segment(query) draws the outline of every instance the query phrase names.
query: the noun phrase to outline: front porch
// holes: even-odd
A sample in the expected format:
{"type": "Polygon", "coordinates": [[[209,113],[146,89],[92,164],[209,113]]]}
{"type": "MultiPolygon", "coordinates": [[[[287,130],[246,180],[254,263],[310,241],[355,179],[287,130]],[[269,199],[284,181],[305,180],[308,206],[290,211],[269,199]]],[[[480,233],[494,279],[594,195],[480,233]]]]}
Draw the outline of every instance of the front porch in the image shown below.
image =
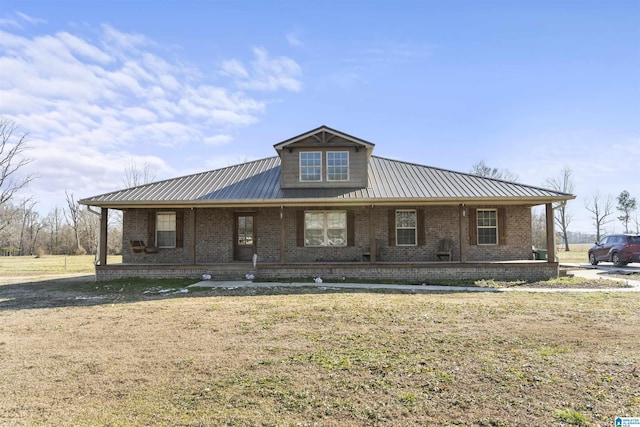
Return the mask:
{"type": "Polygon", "coordinates": [[[510,280],[545,280],[558,276],[558,263],[548,261],[520,260],[518,261],[472,262],[463,263],[457,262],[387,263],[382,262],[372,263],[359,262],[349,263],[258,263],[254,269],[252,263],[235,262],[231,263],[186,265],[166,264],[122,264],[96,265],[96,281],[103,281],[134,277],[157,278],[191,278],[199,281],[204,274],[211,275],[213,280],[245,280],[246,274],[252,274],[258,279],[308,278],[310,284],[315,276],[328,281],[341,281],[347,279],[399,282],[422,283],[439,280],[476,280],[481,279],[510,280]]]}

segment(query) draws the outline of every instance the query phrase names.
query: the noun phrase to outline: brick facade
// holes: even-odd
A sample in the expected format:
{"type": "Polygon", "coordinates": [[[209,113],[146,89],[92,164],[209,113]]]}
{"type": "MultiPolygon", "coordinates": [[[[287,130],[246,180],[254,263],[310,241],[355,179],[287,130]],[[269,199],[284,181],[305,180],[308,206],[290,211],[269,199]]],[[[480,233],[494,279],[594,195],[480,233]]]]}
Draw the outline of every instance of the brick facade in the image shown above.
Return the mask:
{"type": "Polygon", "coordinates": [[[521,206],[506,206],[506,243],[498,245],[474,245],[469,242],[469,221],[465,211],[460,222],[461,209],[457,205],[447,206],[415,206],[416,212],[421,218],[417,223],[425,225],[417,232],[423,234],[416,246],[390,246],[389,233],[395,233],[395,229],[389,230],[389,215],[393,215],[394,207],[350,207],[345,209],[353,216],[353,245],[342,247],[310,247],[298,246],[297,231],[298,208],[259,208],[251,210],[211,208],[183,209],[183,247],[159,249],[157,253],[134,253],[128,242],[133,240],[154,241],[155,237],[149,236],[149,209],[127,209],[123,214],[123,262],[134,264],[167,264],[188,265],[234,263],[234,214],[239,213],[253,214],[255,223],[255,235],[258,258],[260,263],[280,263],[281,227],[285,227],[285,263],[361,262],[364,254],[370,252],[371,239],[370,230],[374,233],[376,248],[376,261],[388,263],[408,262],[415,263],[437,261],[436,250],[441,239],[448,238],[454,242],[452,261],[461,261],[461,243],[466,250],[468,262],[531,260],[531,233],[530,208],[521,206]]]}
{"type": "Polygon", "coordinates": [[[188,266],[166,265],[130,265],[124,264],[96,266],[96,280],[102,281],[133,277],[160,278],[189,278],[198,281],[204,273],[211,275],[213,280],[244,280],[246,274],[254,274],[256,278],[285,280],[289,279],[306,280],[312,283],[312,278],[320,276],[327,282],[354,279],[358,280],[403,281],[419,284],[435,280],[466,280],[483,279],[506,280],[544,280],[558,276],[558,263],[551,263],[544,261],[524,261],[518,262],[472,263],[423,263],[419,264],[407,263],[400,264],[390,263],[369,264],[343,263],[328,264],[324,263],[279,265],[258,263],[256,270],[251,263],[240,263],[188,266]]]}

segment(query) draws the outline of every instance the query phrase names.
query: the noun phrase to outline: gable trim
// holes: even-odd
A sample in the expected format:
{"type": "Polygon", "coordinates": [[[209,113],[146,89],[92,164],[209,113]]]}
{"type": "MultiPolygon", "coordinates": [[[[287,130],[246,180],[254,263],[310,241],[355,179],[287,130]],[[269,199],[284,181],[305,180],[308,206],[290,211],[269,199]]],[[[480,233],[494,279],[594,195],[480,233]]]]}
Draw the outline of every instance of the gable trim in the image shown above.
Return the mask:
{"type": "Polygon", "coordinates": [[[375,144],[342,132],[336,130],[323,125],[317,128],[294,137],[286,140],[274,145],[275,151],[280,151],[292,144],[311,137],[321,142],[328,142],[335,137],[338,136],[353,143],[363,146],[371,151],[374,148],[375,144]]]}

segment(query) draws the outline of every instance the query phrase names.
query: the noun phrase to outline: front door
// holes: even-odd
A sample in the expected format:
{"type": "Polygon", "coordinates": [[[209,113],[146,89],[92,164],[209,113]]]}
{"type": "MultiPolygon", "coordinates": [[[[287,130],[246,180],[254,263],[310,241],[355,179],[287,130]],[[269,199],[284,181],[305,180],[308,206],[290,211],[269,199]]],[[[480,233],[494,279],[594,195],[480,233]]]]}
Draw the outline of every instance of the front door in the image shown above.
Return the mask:
{"type": "Polygon", "coordinates": [[[235,214],[234,233],[234,260],[239,261],[251,261],[256,251],[256,244],[255,223],[253,214],[235,214]]]}

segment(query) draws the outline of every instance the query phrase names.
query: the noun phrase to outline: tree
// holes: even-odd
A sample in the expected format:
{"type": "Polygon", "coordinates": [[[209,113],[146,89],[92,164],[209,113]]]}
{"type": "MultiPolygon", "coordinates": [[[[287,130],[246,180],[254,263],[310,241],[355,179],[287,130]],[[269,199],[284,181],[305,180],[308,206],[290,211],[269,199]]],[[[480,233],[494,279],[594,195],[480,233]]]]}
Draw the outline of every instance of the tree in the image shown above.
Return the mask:
{"type": "Polygon", "coordinates": [[[601,232],[604,225],[612,221],[612,219],[607,219],[613,212],[613,203],[611,195],[607,195],[606,200],[602,200],[599,192],[592,195],[591,201],[585,201],[585,208],[594,215],[592,217],[596,230],[596,241],[600,242],[601,236],[601,232]]]}
{"type": "Polygon", "coordinates": [[[531,217],[532,225],[532,243],[534,247],[539,248],[546,248],[546,215],[544,210],[538,211],[532,209],[531,217]]]}
{"type": "MultiPolygon", "coordinates": [[[[567,202],[562,202],[554,207],[555,216],[554,217],[555,223],[559,228],[560,235],[564,241],[565,247],[565,251],[570,251],[568,236],[568,229],[572,219],[573,219],[573,214],[571,214],[567,208],[567,202]]],[[[547,178],[545,182],[550,188],[556,191],[569,194],[573,193],[574,188],[574,184],[571,178],[572,170],[568,165],[565,165],[562,170],[559,176],[547,178]]]]}
{"type": "Polygon", "coordinates": [[[40,220],[38,212],[34,211],[37,202],[30,199],[27,199],[22,203],[20,208],[22,217],[20,233],[20,247],[22,255],[33,255],[36,248],[36,241],[39,233],[43,226],[40,220]]]}
{"type": "Polygon", "coordinates": [[[137,164],[133,158],[131,161],[131,165],[125,168],[125,176],[123,182],[126,187],[134,187],[140,185],[146,184],[152,182],[155,178],[155,171],[151,169],[150,163],[145,162],[142,170],[139,170],[137,164]]]}
{"type": "Polygon", "coordinates": [[[637,202],[635,198],[630,196],[629,191],[623,190],[617,198],[618,204],[617,210],[623,213],[618,218],[624,225],[625,229],[625,233],[629,233],[628,225],[631,218],[631,213],[637,209],[637,202]]]}
{"type": "Polygon", "coordinates": [[[79,204],[75,201],[73,193],[71,195],[65,190],[66,199],[67,203],[67,208],[64,213],[68,224],[73,230],[74,232],[76,248],[76,254],[84,254],[87,252],[81,247],[80,236],[80,226],[81,208],[79,204]]]}
{"type": "Polygon", "coordinates": [[[518,176],[507,169],[502,169],[492,168],[487,165],[483,159],[481,161],[472,165],[471,173],[480,176],[490,178],[503,180],[508,181],[514,181],[518,180],[518,176]]]}
{"type": "Polygon", "coordinates": [[[28,185],[33,179],[32,175],[19,177],[18,171],[32,161],[22,155],[27,148],[27,133],[18,134],[18,129],[16,124],[12,121],[0,115],[0,206],[10,201],[16,192],[28,185]]]}

